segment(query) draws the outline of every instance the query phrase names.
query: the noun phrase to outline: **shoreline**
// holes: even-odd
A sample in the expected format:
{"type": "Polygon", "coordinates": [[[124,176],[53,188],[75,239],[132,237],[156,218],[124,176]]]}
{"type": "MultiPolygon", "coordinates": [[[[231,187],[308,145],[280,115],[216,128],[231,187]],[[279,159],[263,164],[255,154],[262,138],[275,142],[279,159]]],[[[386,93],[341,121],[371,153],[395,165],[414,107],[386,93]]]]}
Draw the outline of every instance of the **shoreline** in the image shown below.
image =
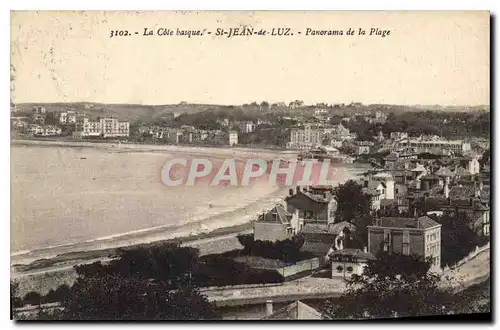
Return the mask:
{"type": "MultiPolygon", "coordinates": [[[[284,186],[275,188],[258,197],[227,209],[192,222],[148,228],[131,233],[119,233],[105,237],[80,242],[23,251],[14,251],[11,255],[11,278],[20,282],[20,289],[25,292],[37,291],[43,294],[61,284],[71,284],[77,276],[73,268],[75,265],[108,260],[114,257],[121,251],[141,246],[146,247],[164,243],[177,242],[185,246],[192,246],[200,250],[200,255],[219,253],[242,247],[236,239],[237,234],[250,232],[257,214],[264,209],[269,209],[277,203],[282,203],[290,187],[284,186]]],[[[265,149],[231,148],[167,145],[123,144],[82,142],[78,141],[49,141],[12,139],[11,146],[46,147],[66,147],[91,148],[108,152],[156,152],[203,155],[213,157],[234,157],[241,158],[250,156],[266,158],[279,157],[294,157],[297,151],[288,150],[284,151],[265,149]]],[[[349,179],[358,175],[362,170],[357,171],[357,165],[355,172],[348,171],[350,175],[341,178],[337,183],[342,183],[349,179]]],[[[353,167],[349,164],[342,164],[348,167],[353,167]]]]}
{"type": "Polygon", "coordinates": [[[281,187],[262,197],[257,200],[236,209],[212,215],[207,218],[189,223],[162,226],[157,228],[150,228],[133,234],[113,237],[105,240],[99,240],[88,242],[82,242],[63,246],[42,248],[24,252],[18,252],[11,256],[11,272],[14,277],[28,271],[36,270],[40,271],[46,268],[51,268],[59,264],[71,262],[76,264],[81,261],[98,258],[107,258],[115,256],[120,250],[142,246],[147,246],[169,242],[179,242],[183,243],[235,233],[250,229],[252,225],[252,221],[258,214],[254,211],[261,207],[267,209],[282,200],[287,191],[287,187],[281,187]],[[206,227],[205,232],[202,225],[209,222],[216,219],[218,223],[222,222],[233,223],[228,226],[219,226],[215,228],[206,227]],[[102,245],[101,249],[95,245],[102,245]]]}
{"type": "Polygon", "coordinates": [[[288,149],[284,148],[259,146],[243,146],[233,147],[222,145],[202,145],[188,144],[184,145],[144,143],[134,142],[120,142],[104,140],[85,140],[63,139],[21,139],[17,138],[11,138],[10,142],[11,146],[54,146],[77,147],[84,147],[109,150],[146,151],[195,151],[208,152],[216,150],[220,152],[230,153],[232,152],[251,153],[260,152],[266,154],[276,154],[291,155],[298,154],[301,150],[288,149]]]}

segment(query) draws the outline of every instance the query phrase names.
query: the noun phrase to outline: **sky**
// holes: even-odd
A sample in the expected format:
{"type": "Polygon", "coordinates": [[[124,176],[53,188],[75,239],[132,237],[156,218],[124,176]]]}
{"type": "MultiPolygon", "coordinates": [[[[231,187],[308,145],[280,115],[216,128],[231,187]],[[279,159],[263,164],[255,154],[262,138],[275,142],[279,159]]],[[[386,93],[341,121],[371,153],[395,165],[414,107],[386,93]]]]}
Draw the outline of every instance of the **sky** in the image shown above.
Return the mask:
{"type": "Polygon", "coordinates": [[[85,102],[148,104],[173,104],[181,102],[212,104],[238,104],[266,101],[271,103],[303,100],[306,104],[351,102],[397,104],[489,105],[490,91],[489,12],[202,12],[25,12],[11,12],[11,63],[15,68],[11,98],[15,103],[38,102],[85,102]],[[229,38],[214,36],[217,28],[227,29],[244,25],[257,29],[290,28],[294,36],[241,36],[229,38]],[[188,30],[205,29],[214,33],[189,38],[182,36],[142,36],[144,29],[152,30],[156,34],[159,28],[188,30]],[[306,28],[314,30],[343,30],[343,36],[305,36],[306,28]],[[368,35],[372,28],[391,31],[387,37],[368,35]],[[128,30],[132,35],[110,38],[111,30],[128,30]],[[345,35],[349,28],[359,32],[360,28],[367,31],[367,35],[345,35]]]}

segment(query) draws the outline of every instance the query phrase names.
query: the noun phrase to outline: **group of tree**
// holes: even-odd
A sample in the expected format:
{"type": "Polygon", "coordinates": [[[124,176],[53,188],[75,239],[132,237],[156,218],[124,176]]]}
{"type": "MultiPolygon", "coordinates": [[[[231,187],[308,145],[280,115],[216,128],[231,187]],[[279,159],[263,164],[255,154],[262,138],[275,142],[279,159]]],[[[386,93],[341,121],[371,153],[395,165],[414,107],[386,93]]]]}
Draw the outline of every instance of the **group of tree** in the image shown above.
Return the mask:
{"type": "MultiPolygon", "coordinates": [[[[220,318],[217,309],[199,292],[199,287],[193,278],[193,274],[198,266],[199,255],[196,249],[181,247],[177,244],[163,244],[151,247],[141,247],[123,251],[120,256],[106,264],[99,262],[74,267],[78,276],[69,293],[60,302],[63,309],[55,312],[50,315],[43,313],[36,317],[40,318],[78,320],[180,320],[213,319],[220,318]]],[[[12,301],[19,305],[19,300],[11,286],[12,301]]],[[[32,295],[31,299],[37,298],[32,295]]]]}
{"type": "Polygon", "coordinates": [[[323,309],[323,319],[363,319],[370,318],[379,319],[384,318],[437,315],[448,314],[454,297],[451,292],[442,288],[439,284],[440,276],[429,271],[431,265],[431,261],[415,255],[408,256],[396,254],[380,253],[376,259],[368,262],[361,275],[353,274],[351,278],[347,280],[347,289],[338,300],[331,300],[326,303],[323,309]]]}
{"type": "Polygon", "coordinates": [[[487,244],[488,238],[481,235],[472,230],[471,227],[473,220],[466,212],[457,210],[446,211],[440,216],[434,216],[435,220],[441,224],[441,266],[452,266],[476,249],[474,248],[487,244]]]}
{"type": "Polygon", "coordinates": [[[366,120],[365,116],[361,115],[354,116],[350,121],[341,121],[343,116],[337,115],[332,116],[329,123],[336,126],[340,122],[352,132],[357,134],[357,140],[366,141],[373,141],[374,137],[378,135],[380,131],[386,136],[393,132],[406,132],[411,136],[418,136],[422,134],[442,136],[446,138],[463,138],[463,136],[469,136],[490,137],[490,113],[485,111],[455,112],[429,111],[409,111],[397,113],[391,112],[384,123],[378,122],[374,123],[366,120]]]}
{"type": "Polygon", "coordinates": [[[253,234],[242,234],[237,237],[240,243],[244,247],[242,253],[242,254],[246,255],[259,256],[264,258],[275,259],[288,263],[296,262],[303,258],[303,253],[300,251],[305,241],[304,236],[299,234],[289,239],[274,242],[268,241],[255,240],[253,234]]]}
{"type": "Polygon", "coordinates": [[[388,134],[392,132],[406,132],[410,135],[418,135],[422,134],[437,135],[452,139],[455,138],[462,138],[465,136],[475,136],[490,137],[490,113],[485,111],[455,112],[429,111],[417,111],[413,112],[402,112],[398,114],[390,113],[387,120],[381,127],[384,133],[388,134]]]}
{"type": "Polygon", "coordinates": [[[336,222],[346,221],[351,223],[356,226],[355,240],[349,243],[353,247],[357,247],[361,248],[367,244],[368,231],[367,227],[373,224],[373,217],[372,212],[371,197],[363,192],[363,187],[354,180],[349,180],[343,184],[339,184],[334,190],[337,203],[337,207],[335,214],[336,222]]]}

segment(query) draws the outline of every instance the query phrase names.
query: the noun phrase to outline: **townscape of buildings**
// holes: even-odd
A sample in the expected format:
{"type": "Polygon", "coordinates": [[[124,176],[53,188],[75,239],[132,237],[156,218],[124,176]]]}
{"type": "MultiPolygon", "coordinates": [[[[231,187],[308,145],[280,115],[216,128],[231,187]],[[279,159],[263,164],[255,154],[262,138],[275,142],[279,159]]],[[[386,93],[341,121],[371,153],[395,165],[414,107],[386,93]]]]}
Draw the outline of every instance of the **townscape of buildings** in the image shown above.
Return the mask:
{"type": "MultiPolygon", "coordinates": [[[[300,251],[314,257],[283,268],[282,276],[296,278],[326,268],[331,279],[348,279],[354,274],[361,275],[368,261],[373,260],[381,252],[409,255],[415,254],[432,260],[431,270],[438,272],[442,270],[442,226],[434,217],[445,214],[466,214],[467,226],[480,237],[490,237],[490,162],[479,163],[484,151],[489,150],[489,140],[448,140],[439,136],[411,135],[406,132],[391,132],[385,135],[381,131],[369,141],[363,141],[345,126],[356,116],[363,115],[366,122],[383,125],[388,116],[378,111],[370,114],[356,113],[345,117],[336,125],[330,124],[329,110],[316,109],[313,118],[306,121],[299,116],[281,118],[296,123],[288,128],[289,138],[286,148],[302,151],[298,160],[317,159],[340,159],[347,163],[357,160],[371,163],[372,169],[357,180],[363,194],[369,198],[373,222],[367,226],[366,237],[357,237],[357,228],[352,220],[338,219],[336,213],[339,204],[334,186],[299,186],[292,188],[282,202],[256,216],[253,226],[254,240],[276,242],[292,239],[299,234],[305,239],[300,251]],[[361,248],[354,248],[348,243],[360,238],[366,244],[361,248]],[[418,205],[431,205],[424,212],[418,205]]],[[[28,116],[21,117],[11,113],[12,129],[26,136],[41,137],[60,136],[68,129],[74,139],[131,137],[130,123],[111,117],[90,118],[84,111],[69,110],[53,114],[51,123],[46,108],[36,106],[28,116]]],[[[254,133],[260,127],[271,123],[260,120],[254,121],[248,120],[234,121],[224,118],[217,121],[221,129],[205,129],[189,125],[174,127],[155,125],[144,125],[137,128],[137,135],[170,144],[210,143],[232,146],[239,145],[242,135],[254,133]]],[[[320,312],[299,301],[273,312],[272,301],[267,301],[265,319],[302,318],[321,318],[320,312]]],[[[174,119],[181,114],[174,112],[174,119]]]]}
{"type": "Polygon", "coordinates": [[[346,128],[341,124],[329,129],[305,125],[303,129],[292,129],[289,146],[303,149],[354,146],[351,152],[355,156],[368,155],[374,169],[358,180],[364,194],[369,196],[374,220],[367,229],[366,246],[362,249],[347,248],[345,243],[356,232],[356,226],[348,221],[340,221],[335,218],[337,204],[334,187],[314,186],[292,189],[282,203],[257,218],[254,224],[254,240],[275,241],[289,239],[299,233],[304,236],[305,242],[301,249],[325,260],[331,268],[331,278],[347,278],[354,274],[360,275],[368,260],[373,260],[380,251],[407,255],[414,254],[434,260],[430,270],[441,271],[441,224],[432,218],[446,212],[466,214],[469,228],[479,236],[486,237],[490,236],[490,167],[489,160],[482,167],[479,161],[484,150],[477,144],[459,140],[448,140],[435,136],[422,136],[413,137],[404,132],[393,132],[386,138],[382,135],[373,142],[356,141],[346,128]],[[432,206],[424,213],[416,206],[425,204],[432,206]]]}
{"type": "Polygon", "coordinates": [[[42,137],[55,136],[62,136],[64,128],[69,130],[74,138],[97,137],[105,138],[112,137],[128,137],[130,133],[130,126],[129,122],[121,121],[113,117],[100,117],[95,120],[91,120],[84,111],[75,111],[71,110],[60,112],[48,112],[44,107],[36,106],[32,108],[32,113],[27,116],[15,116],[16,111],[11,111],[11,125],[13,130],[26,136],[42,137]],[[52,124],[48,123],[49,113],[52,124]]]}

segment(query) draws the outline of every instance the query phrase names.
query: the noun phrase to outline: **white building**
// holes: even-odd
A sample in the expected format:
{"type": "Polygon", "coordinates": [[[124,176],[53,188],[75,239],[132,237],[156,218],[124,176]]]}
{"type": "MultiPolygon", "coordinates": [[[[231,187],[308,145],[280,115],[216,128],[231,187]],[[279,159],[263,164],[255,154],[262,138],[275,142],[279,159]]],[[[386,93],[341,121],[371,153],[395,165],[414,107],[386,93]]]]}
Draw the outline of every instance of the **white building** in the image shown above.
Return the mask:
{"type": "Polygon", "coordinates": [[[61,128],[51,125],[44,126],[42,125],[30,125],[27,130],[28,133],[33,135],[40,136],[57,136],[61,134],[62,132],[61,128]]]}
{"type": "Polygon", "coordinates": [[[413,139],[407,139],[400,142],[399,145],[400,147],[411,148],[415,150],[415,152],[427,152],[435,150],[441,150],[450,151],[463,152],[471,150],[471,144],[462,140],[449,140],[441,139],[438,137],[433,137],[428,139],[421,138],[413,139]]]}
{"type": "Polygon", "coordinates": [[[238,122],[237,125],[239,129],[240,129],[242,133],[250,133],[255,131],[255,129],[256,125],[252,122],[250,121],[245,121],[241,122],[238,122]]]}
{"type": "Polygon", "coordinates": [[[406,132],[391,132],[390,134],[390,138],[395,140],[408,139],[408,133],[406,132]]]}
{"type": "Polygon", "coordinates": [[[44,114],[46,113],[46,109],[44,107],[38,106],[34,106],[32,110],[33,113],[38,114],[44,114]]]}
{"type": "Polygon", "coordinates": [[[385,188],[380,192],[382,192],[381,199],[393,199],[396,197],[394,196],[395,190],[395,181],[393,175],[387,172],[383,172],[375,174],[371,178],[371,180],[381,182],[385,184],[385,188]]]}
{"type": "Polygon", "coordinates": [[[353,249],[344,249],[335,251],[331,253],[328,257],[331,262],[332,278],[350,279],[353,274],[362,275],[363,271],[367,264],[368,260],[375,260],[375,256],[367,251],[367,247],[363,250],[353,249]]]}
{"type": "Polygon", "coordinates": [[[288,144],[288,148],[301,149],[308,149],[313,147],[322,145],[323,130],[315,128],[313,128],[310,124],[306,124],[304,129],[292,129],[291,132],[290,142],[288,144]]]}
{"type": "Polygon", "coordinates": [[[129,136],[129,132],[130,128],[129,122],[120,121],[116,118],[112,117],[104,117],[100,118],[96,121],[90,121],[88,117],[84,117],[77,121],[77,129],[82,137],[116,137],[129,136]]]}
{"type": "Polygon", "coordinates": [[[325,133],[327,133],[331,139],[340,140],[340,141],[351,140],[355,138],[350,132],[349,129],[343,126],[342,123],[338,123],[340,124],[334,126],[334,127],[329,129],[325,129],[325,133]]]}
{"type": "Polygon", "coordinates": [[[68,111],[60,113],[60,115],[59,120],[60,124],[64,125],[69,124],[75,124],[77,120],[77,115],[75,111],[68,111]]]}
{"type": "Polygon", "coordinates": [[[326,115],[329,113],[328,110],[324,109],[317,109],[314,114],[317,116],[321,116],[326,115]]]}
{"type": "Polygon", "coordinates": [[[238,133],[236,131],[232,131],[230,132],[229,133],[229,145],[232,146],[238,144],[238,133]]]}

